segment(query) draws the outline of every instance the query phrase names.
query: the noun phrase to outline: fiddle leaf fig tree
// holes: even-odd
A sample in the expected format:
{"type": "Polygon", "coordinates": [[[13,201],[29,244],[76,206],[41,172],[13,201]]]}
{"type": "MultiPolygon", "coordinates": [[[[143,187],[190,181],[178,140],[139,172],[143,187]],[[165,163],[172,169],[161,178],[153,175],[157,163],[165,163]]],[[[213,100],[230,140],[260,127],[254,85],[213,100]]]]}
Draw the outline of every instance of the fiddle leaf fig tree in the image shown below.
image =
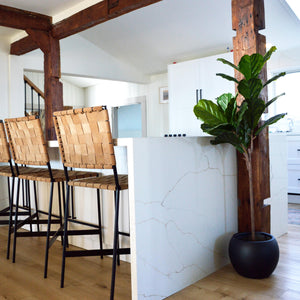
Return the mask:
{"type": "Polygon", "coordinates": [[[240,60],[239,64],[235,65],[224,59],[217,59],[222,63],[226,64],[235,69],[244,76],[240,81],[233,77],[222,73],[215,74],[227,80],[232,81],[236,83],[238,92],[235,96],[230,93],[223,94],[216,99],[216,103],[210,100],[201,99],[194,108],[194,113],[198,119],[203,121],[201,128],[203,131],[215,137],[210,143],[214,145],[224,143],[228,143],[234,146],[244,156],[249,176],[250,213],[251,215],[251,236],[253,241],[255,238],[255,229],[254,206],[252,164],[253,141],[267,126],[275,123],[286,115],[285,113],[276,115],[265,121],[260,120],[262,115],[268,106],[278,99],[282,94],[265,103],[260,96],[263,88],[275,80],[285,75],[285,72],[279,74],[264,82],[259,77],[263,67],[277,47],[272,47],[264,56],[257,53],[250,55],[244,55],[240,60]],[[238,107],[236,99],[239,94],[242,98],[242,104],[238,107]]]}

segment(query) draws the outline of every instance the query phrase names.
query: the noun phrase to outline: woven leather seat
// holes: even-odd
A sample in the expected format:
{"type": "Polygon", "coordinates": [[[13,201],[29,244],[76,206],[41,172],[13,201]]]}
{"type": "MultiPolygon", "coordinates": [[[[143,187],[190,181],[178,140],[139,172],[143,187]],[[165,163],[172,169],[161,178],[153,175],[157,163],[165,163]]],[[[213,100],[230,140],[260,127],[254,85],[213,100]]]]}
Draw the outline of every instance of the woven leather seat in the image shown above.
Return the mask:
{"type": "MultiPolygon", "coordinates": [[[[6,119],[5,125],[11,148],[11,152],[15,163],[18,177],[17,196],[14,231],[13,263],[15,262],[16,252],[16,245],[17,237],[36,236],[47,236],[46,245],[45,258],[44,277],[47,277],[49,249],[57,237],[63,235],[61,200],[61,191],[60,184],[62,184],[62,189],[64,192],[63,184],[66,180],[65,171],[51,168],[49,157],[40,121],[38,117],[34,116],[28,116],[26,117],[6,119]],[[47,227],[47,231],[29,232],[18,232],[20,225],[17,225],[18,217],[18,199],[20,180],[23,180],[36,182],[37,181],[50,183],[50,192],[48,213],[47,227]],[[52,212],[53,193],[54,183],[57,183],[58,191],[58,197],[59,217],[55,216],[52,212]],[[56,232],[51,230],[51,224],[60,224],[59,228],[56,232]],[[37,167],[27,167],[29,164],[37,167]],[[52,236],[52,240],[50,242],[50,236],[52,236]]],[[[71,178],[74,179],[96,176],[94,172],[84,172],[70,171],[71,178]]],[[[21,222],[21,225],[32,224],[33,219],[37,218],[37,223],[45,220],[39,220],[39,214],[41,211],[36,211],[34,214],[21,222]]]]}
{"type": "MultiPolygon", "coordinates": [[[[66,181],[64,170],[58,170],[52,169],[52,178],[47,169],[37,169],[35,172],[34,168],[31,168],[31,170],[26,172],[26,170],[24,170],[23,175],[21,170],[19,177],[21,179],[37,181],[48,182],[62,182],[66,181]]],[[[69,171],[70,178],[72,178],[72,180],[76,179],[89,177],[96,176],[95,174],[91,172],[73,171],[69,171]]]]}
{"type": "MultiPolygon", "coordinates": [[[[97,255],[113,255],[112,269],[111,290],[110,300],[114,299],[115,278],[117,259],[120,254],[130,254],[130,248],[118,248],[119,243],[118,239],[120,234],[129,236],[129,234],[120,232],[118,224],[119,220],[119,194],[121,190],[128,189],[128,179],[127,175],[118,175],[117,170],[112,137],[111,134],[107,109],[102,107],[96,107],[63,111],[54,113],[54,122],[60,150],[62,162],[67,173],[67,167],[76,168],[84,168],[100,170],[103,169],[111,169],[113,174],[104,176],[72,180],[68,175],[68,179],[65,215],[66,216],[68,211],[70,187],[82,187],[93,188],[97,190],[98,207],[100,207],[99,198],[99,190],[110,190],[114,192],[115,200],[114,226],[113,249],[102,249],[102,244],[100,240],[100,250],[92,250],[70,251],[66,250],[68,234],[79,234],[75,230],[69,231],[68,226],[69,219],[65,217],[64,230],[64,239],[63,258],[61,280],[61,287],[64,286],[65,263],[66,257],[74,256],[97,255]]],[[[81,234],[90,234],[86,231],[81,231],[81,234]]],[[[99,219],[99,229],[101,230],[100,217],[99,219]]]]}
{"type": "MultiPolygon", "coordinates": [[[[98,177],[88,178],[70,181],[69,180],[69,185],[71,186],[75,186],[91,188],[109,190],[116,191],[117,187],[116,186],[115,179],[113,175],[106,175],[108,176],[98,177]]],[[[119,180],[119,183],[121,190],[128,189],[128,176],[126,175],[120,175],[118,176],[119,180]]]]}

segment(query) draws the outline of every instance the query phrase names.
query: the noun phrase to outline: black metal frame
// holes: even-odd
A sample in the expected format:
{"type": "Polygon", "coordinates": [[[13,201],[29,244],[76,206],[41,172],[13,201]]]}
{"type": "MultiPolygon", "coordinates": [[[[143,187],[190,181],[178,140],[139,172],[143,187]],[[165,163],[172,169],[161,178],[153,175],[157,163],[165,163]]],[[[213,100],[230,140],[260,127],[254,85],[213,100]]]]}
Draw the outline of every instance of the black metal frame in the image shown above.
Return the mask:
{"type": "MultiPolygon", "coordinates": [[[[31,237],[46,236],[47,239],[46,244],[45,258],[44,275],[45,279],[47,277],[48,261],[49,250],[52,245],[59,235],[63,238],[63,231],[62,233],[63,225],[61,203],[61,193],[60,184],[65,182],[57,182],[58,189],[59,215],[52,214],[53,194],[54,185],[55,181],[53,177],[51,167],[48,161],[47,166],[51,181],[49,201],[49,208],[48,213],[40,210],[38,208],[36,193],[36,188],[35,181],[33,181],[35,198],[35,211],[32,215],[31,210],[31,204],[29,185],[29,180],[26,180],[25,187],[26,185],[26,199],[28,206],[30,210],[30,215],[23,220],[18,220],[18,218],[21,214],[19,212],[19,204],[20,182],[22,179],[18,178],[17,189],[16,204],[14,222],[14,226],[10,226],[9,233],[9,240],[11,234],[14,233],[13,244],[13,258],[12,260],[14,264],[16,260],[16,245],[17,237],[31,237]],[[30,226],[30,231],[26,232],[18,232],[18,229],[27,224],[31,225],[30,226]],[[55,231],[51,231],[51,224],[58,224],[60,225],[59,229],[55,231]],[[40,224],[47,224],[47,231],[41,231],[39,227],[40,224]],[[48,219],[40,219],[38,214],[43,214],[48,215],[48,219]],[[37,231],[32,231],[32,227],[33,223],[37,225],[37,231]],[[52,217],[57,218],[52,220],[52,217]],[[50,236],[52,237],[50,241],[50,236]]],[[[17,176],[20,175],[18,166],[16,163],[17,176]]],[[[8,257],[9,255],[9,248],[10,242],[8,242],[8,257]]],[[[12,216],[10,216],[10,222],[12,222],[12,216]]],[[[63,201],[65,198],[63,193],[63,195],[63,201]]]]}
{"type": "MultiPolygon", "coordinates": [[[[129,236],[129,233],[119,232],[119,208],[120,200],[119,202],[121,188],[120,188],[116,166],[113,166],[113,172],[116,186],[116,190],[114,191],[115,205],[114,232],[113,245],[113,249],[103,249],[102,240],[101,214],[100,203],[100,193],[98,188],[97,191],[98,219],[98,226],[89,224],[88,223],[70,219],[69,217],[64,217],[64,226],[63,249],[62,267],[61,274],[61,288],[65,287],[64,286],[64,281],[65,271],[66,257],[96,256],[101,256],[102,259],[104,255],[113,255],[110,300],[114,300],[115,282],[116,268],[117,262],[119,265],[119,256],[123,254],[130,254],[130,248],[119,248],[119,235],[129,236]],[[100,248],[99,250],[67,250],[68,242],[68,235],[89,235],[91,234],[99,234],[100,248]],[[74,222],[98,228],[98,230],[68,230],[68,222],[74,222]]],[[[64,166],[65,175],[67,180],[67,188],[66,199],[65,212],[64,216],[69,216],[70,194],[70,189],[71,187],[68,183],[69,179],[68,172],[67,168],[64,166]]]]}

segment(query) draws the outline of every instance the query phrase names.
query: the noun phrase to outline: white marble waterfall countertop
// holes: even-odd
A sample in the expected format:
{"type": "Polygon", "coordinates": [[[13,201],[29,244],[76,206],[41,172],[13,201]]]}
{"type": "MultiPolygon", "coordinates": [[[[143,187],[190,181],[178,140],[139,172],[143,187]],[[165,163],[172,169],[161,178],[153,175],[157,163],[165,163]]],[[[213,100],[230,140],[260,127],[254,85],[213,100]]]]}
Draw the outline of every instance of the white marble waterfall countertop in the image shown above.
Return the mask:
{"type": "MultiPolygon", "coordinates": [[[[230,145],[220,145],[214,146],[210,144],[210,137],[197,137],[120,138],[116,140],[116,150],[117,166],[120,173],[128,172],[129,184],[129,190],[125,197],[129,197],[130,225],[131,269],[132,299],[137,300],[159,300],[167,297],[208,275],[228,263],[227,250],[229,238],[237,231],[237,178],[236,153],[234,148],[230,145]]],[[[271,205],[272,233],[277,236],[285,232],[287,227],[287,172],[282,172],[286,166],[286,158],[285,135],[270,135],[271,179],[271,197],[268,201],[271,205]]],[[[51,143],[51,147],[59,147],[57,143],[51,143]]],[[[51,149],[57,154],[58,149],[51,149]]]]}

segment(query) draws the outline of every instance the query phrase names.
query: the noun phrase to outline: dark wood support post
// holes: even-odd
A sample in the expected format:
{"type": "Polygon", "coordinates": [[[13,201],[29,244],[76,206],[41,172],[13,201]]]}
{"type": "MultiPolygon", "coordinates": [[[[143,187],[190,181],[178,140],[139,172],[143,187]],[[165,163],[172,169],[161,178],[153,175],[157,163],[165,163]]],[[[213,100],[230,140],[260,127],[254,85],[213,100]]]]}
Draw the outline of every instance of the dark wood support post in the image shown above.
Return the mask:
{"type": "Polygon", "coordinates": [[[53,112],[58,111],[63,109],[63,89],[62,84],[60,81],[61,74],[60,63],[60,49],[59,40],[53,37],[51,33],[47,32],[32,30],[27,30],[27,32],[30,36],[40,47],[44,54],[44,82],[45,104],[45,116],[46,140],[56,140],[56,136],[53,121],[53,112]]]}
{"type": "MultiPolygon", "coordinates": [[[[266,51],[266,37],[258,33],[258,31],[265,28],[264,0],[232,0],[232,26],[236,33],[236,37],[233,38],[234,58],[234,63],[237,64],[242,56],[246,54],[260,53],[264,55],[266,51]]],[[[254,146],[254,150],[252,158],[253,164],[254,191],[255,211],[255,221],[256,231],[270,232],[270,205],[264,205],[264,200],[270,197],[270,182],[269,159],[269,143],[268,128],[262,132],[262,133],[255,141],[254,146]]],[[[242,155],[238,155],[238,197],[239,201],[238,216],[238,220],[239,232],[250,231],[249,181],[245,162],[242,155]]],[[[267,89],[264,89],[261,97],[267,102],[267,89]]],[[[267,76],[267,69],[265,67],[262,75],[265,79],[267,76]]],[[[235,77],[240,79],[240,73],[236,72],[235,77]]],[[[241,98],[236,100],[240,105],[241,98]]]]}

